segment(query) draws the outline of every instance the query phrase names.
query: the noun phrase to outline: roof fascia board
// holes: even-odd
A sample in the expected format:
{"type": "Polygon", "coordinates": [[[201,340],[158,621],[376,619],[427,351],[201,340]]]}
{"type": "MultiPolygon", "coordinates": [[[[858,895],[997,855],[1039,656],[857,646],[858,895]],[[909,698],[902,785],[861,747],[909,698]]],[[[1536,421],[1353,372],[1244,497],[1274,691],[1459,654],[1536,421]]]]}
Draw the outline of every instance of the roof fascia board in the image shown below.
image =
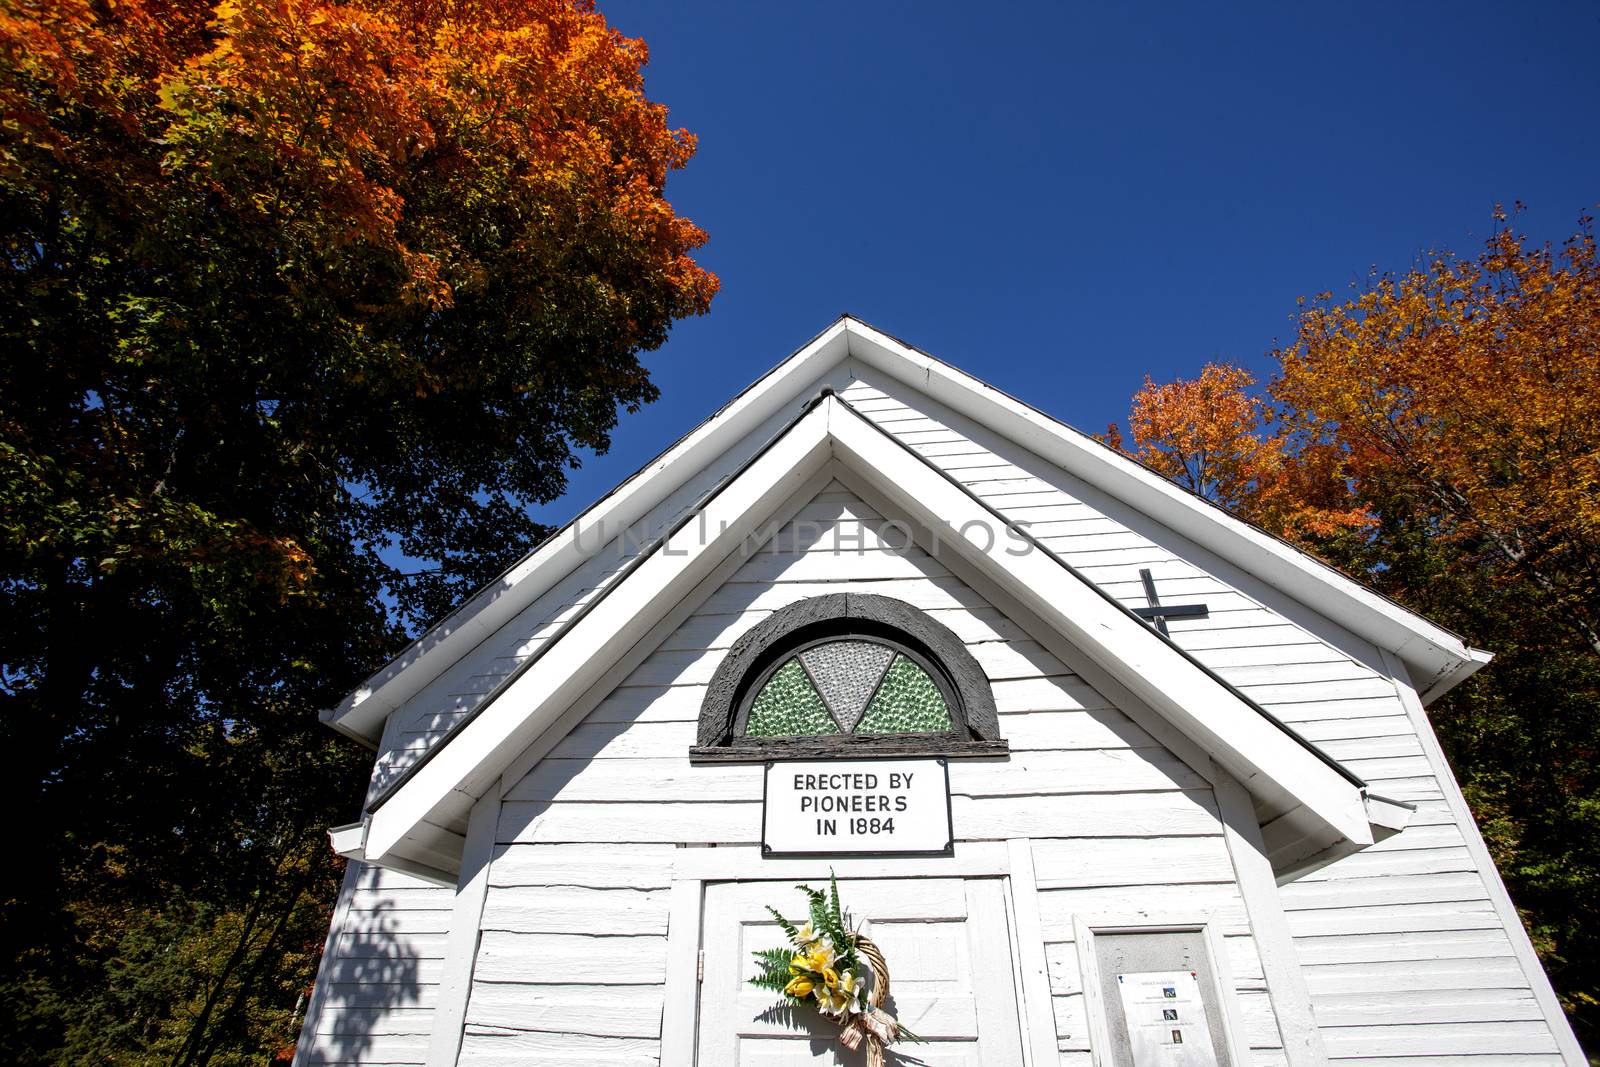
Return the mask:
{"type": "MultiPolygon", "coordinates": [[[[1039,457],[990,428],[899,381],[892,380],[869,367],[855,363],[856,381],[895,399],[967,438],[973,443],[1020,466],[1069,497],[1089,506],[1097,513],[1155,543],[1329,645],[1378,673],[1386,670],[1376,644],[1290,596],[1247,569],[1180,534],[1104,490],[1039,457]]],[[[850,393],[841,393],[841,401],[863,410],[850,393]]],[[[1031,529],[1038,523],[1037,518],[1020,524],[1031,529]]],[[[891,433],[898,428],[891,424],[880,424],[891,433]]],[[[911,444],[912,451],[923,454],[922,446],[911,444]]],[[[938,466],[944,459],[928,456],[938,466]]]]}
{"type": "Polygon", "coordinates": [[[689,593],[735,546],[758,530],[760,523],[829,462],[831,444],[826,425],[832,398],[797,421],[782,441],[762,454],[708,502],[698,518],[670,535],[621,585],[562,637],[559,653],[540,658],[511,686],[454,736],[445,739],[426,763],[370,816],[363,853],[371,861],[379,861],[456,793],[478,796],[551,722],[561,709],[581,696],[673,604],[689,593]]]}
{"type": "Polygon", "coordinates": [[[639,520],[697,471],[803,395],[811,385],[848,357],[910,386],[1138,508],[1227,560],[1250,559],[1253,572],[1372,642],[1397,650],[1415,676],[1425,678],[1424,703],[1435,699],[1486,663],[1488,654],[1466,648],[1460,639],[1286,544],[1242,522],[1000,390],[855,319],[842,317],[471,598],[321,717],[339,731],[369,745],[376,743],[384,718],[547,591],[588,557],[579,535],[580,523],[620,530],[639,520]]]}
{"type": "Polygon", "coordinates": [[[583,530],[629,528],[701,469],[782,411],[847,355],[847,319],[841,318],[618,486],[426,632],[321,718],[335,729],[370,746],[377,741],[385,718],[556,584],[593,553],[593,545],[584,546],[583,530]]]}
{"type": "Polygon", "coordinates": [[[959,534],[973,522],[994,523],[994,516],[968,492],[950,483],[904,446],[830,395],[793,425],[788,436],[757,458],[706,505],[699,518],[668,539],[611,595],[566,633],[556,654],[543,657],[451,738],[368,818],[362,851],[370,863],[405,856],[416,834],[456,797],[481,793],[664,616],[805,484],[834,461],[934,532],[972,567],[1073,643],[1092,662],[1189,737],[1255,794],[1293,797],[1325,843],[1331,838],[1355,848],[1373,841],[1361,790],[1168,644],[1047,553],[1008,553],[997,536],[985,549],[959,534]]]}
{"type": "Polygon", "coordinates": [[[1443,695],[1487,664],[1493,659],[1493,654],[1487,651],[1469,647],[1468,652],[1471,661],[1462,663],[1435,678],[1432,685],[1418,695],[1424,708],[1443,695]]]}
{"type": "MultiPolygon", "coordinates": [[[[851,466],[841,463],[836,465],[838,480],[881,514],[907,520],[917,545],[937,558],[988,603],[1021,627],[1027,634],[1172,753],[1214,785],[1218,778],[1235,779],[1213,761],[1208,751],[1139,697],[1016,597],[970,564],[958,553],[942,548],[948,537],[935,544],[927,528],[899,511],[899,504],[883,495],[878,486],[860,478],[851,466]]],[[[1264,811],[1276,814],[1300,807],[1299,800],[1287,793],[1268,794],[1268,784],[1257,779],[1250,793],[1258,815],[1264,811]]]]}
{"type": "Polygon", "coordinates": [[[969,494],[940,477],[902,444],[891,440],[836,400],[829,399],[834,456],[905,511],[936,532],[968,562],[1078,646],[1095,663],[1202,746],[1211,757],[1254,793],[1265,785],[1292,796],[1343,837],[1361,846],[1373,842],[1360,789],[1263,717],[1200,668],[1051,557],[1036,551],[1018,553],[997,530],[980,545],[960,532],[975,527],[993,529],[994,516],[969,494]]]}
{"type": "Polygon", "coordinates": [[[1365,639],[1398,652],[1409,667],[1423,671],[1430,682],[1429,695],[1438,696],[1486,662],[1485,654],[1469,650],[1459,637],[1369,590],[1320,561],[1251,526],[1110,449],[994,387],[858,321],[848,321],[849,357],[913,388],[1137,508],[1196,543],[1231,561],[1248,560],[1252,572],[1365,639]]]}
{"type": "Polygon", "coordinates": [[[839,468],[831,461],[799,488],[786,504],[766,516],[757,535],[738,543],[699,585],[658,618],[649,632],[622,656],[579,700],[570,705],[536,741],[527,748],[501,773],[497,788],[502,798],[593,711],[698,610],[707,598],[721,587],[766,546],[765,533],[783,531],[809,502],[839,475],[839,468]]]}

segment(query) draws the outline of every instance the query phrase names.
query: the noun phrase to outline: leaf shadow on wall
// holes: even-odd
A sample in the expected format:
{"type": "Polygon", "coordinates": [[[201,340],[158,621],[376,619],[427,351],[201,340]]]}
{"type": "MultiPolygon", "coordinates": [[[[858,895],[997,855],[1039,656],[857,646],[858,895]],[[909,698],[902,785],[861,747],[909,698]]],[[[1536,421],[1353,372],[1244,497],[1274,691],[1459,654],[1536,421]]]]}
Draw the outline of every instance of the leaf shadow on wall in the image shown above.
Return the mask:
{"type": "Polygon", "coordinates": [[[335,957],[325,965],[323,981],[327,983],[327,998],[320,1008],[313,1054],[307,1058],[307,1064],[356,1062],[388,1058],[385,1046],[418,1046],[425,1054],[433,1011],[420,1005],[423,945],[402,935],[402,913],[386,900],[370,911],[351,910],[334,949],[335,957]]]}

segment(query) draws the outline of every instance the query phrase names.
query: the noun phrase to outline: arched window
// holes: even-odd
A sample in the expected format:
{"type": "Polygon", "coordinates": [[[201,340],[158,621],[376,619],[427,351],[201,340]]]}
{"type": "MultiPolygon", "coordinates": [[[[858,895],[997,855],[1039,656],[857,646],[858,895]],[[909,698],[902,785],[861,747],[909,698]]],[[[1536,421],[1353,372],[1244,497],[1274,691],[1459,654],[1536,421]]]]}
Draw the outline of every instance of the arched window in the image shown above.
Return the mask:
{"type": "Polygon", "coordinates": [[[999,734],[992,695],[986,677],[963,643],[946,627],[904,602],[870,594],[833,594],[800,602],[777,612],[739,638],[714,675],[702,708],[698,743],[690,753],[697,761],[856,754],[992,755],[1008,751],[999,734]]]}

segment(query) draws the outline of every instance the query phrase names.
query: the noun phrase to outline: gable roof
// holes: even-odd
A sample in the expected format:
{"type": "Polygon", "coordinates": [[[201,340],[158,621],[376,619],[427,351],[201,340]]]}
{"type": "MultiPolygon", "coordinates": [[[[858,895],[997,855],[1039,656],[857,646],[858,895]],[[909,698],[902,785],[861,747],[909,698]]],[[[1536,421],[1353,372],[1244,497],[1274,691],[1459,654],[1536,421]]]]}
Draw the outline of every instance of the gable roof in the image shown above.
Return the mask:
{"type": "Polygon", "coordinates": [[[990,385],[852,317],[844,315],[438,622],[321,718],[332,727],[375,748],[387,716],[583,562],[580,528],[627,528],[676,491],[703,466],[775,416],[804,402],[818,381],[850,359],[912,387],[1126,503],[1206,549],[1253,574],[1377,646],[1398,655],[1426,705],[1488,662],[1489,654],[1470,648],[1456,635],[1366,587],[1305,552],[1245,522],[1096,440],[990,385]]]}
{"type": "Polygon", "coordinates": [[[844,315],[729,402],[438,622],[321,718],[332,727],[374,747],[390,714],[587,559],[580,528],[627,528],[677,490],[707,463],[777,415],[804,402],[818,381],[850,359],[910,386],[1093,485],[1324,614],[1354,633],[1399,656],[1427,705],[1491,659],[1453,634],[1271,534],[1262,531],[1063,422],[859,320],[844,315]]]}
{"type": "Polygon", "coordinates": [[[628,565],[617,580],[579,612],[425,756],[370,805],[361,824],[339,831],[338,846],[345,854],[419,873],[453,871],[461,840],[447,826],[471,800],[486,793],[522,753],[625,656],[637,650],[644,636],[714,577],[768,519],[787,505],[803,504],[807,488],[840,474],[864,485],[939,537],[939,543],[1012,597],[1203,750],[1210,760],[1241,782],[1268,816],[1265,836],[1273,866],[1283,872],[1360,848],[1403,824],[1403,809],[1367,796],[1362,781],[1299,737],[1036,541],[1033,552],[1018,554],[992,537],[985,547],[961,535],[974,522],[1006,521],[966,488],[825,389],[780,432],[628,565]]]}
{"type": "Polygon", "coordinates": [[[858,328],[851,356],[907,384],[1052,463],[1273,586],[1373,644],[1398,655],[1425,705],[1448,691],[1491,660],[1490,653],[1468,647],[1461,637],[1341,572],[1307,552],[1247,522],[1096,439],[985,382],[874,328],[846,319],[858,328]]]}
{"type": "Polygon", "coordinates": [[[417,638],[320,718],[329,726],[370,747],[376,747],[387,716],[496,630],[547,592],[589,556],[580,533],[583,529],[627,529],[675,492],[699,469],[776,415],[804,403],[815,380],[848,358],[848,317],[841,317],[529,552],[417,638]]]}

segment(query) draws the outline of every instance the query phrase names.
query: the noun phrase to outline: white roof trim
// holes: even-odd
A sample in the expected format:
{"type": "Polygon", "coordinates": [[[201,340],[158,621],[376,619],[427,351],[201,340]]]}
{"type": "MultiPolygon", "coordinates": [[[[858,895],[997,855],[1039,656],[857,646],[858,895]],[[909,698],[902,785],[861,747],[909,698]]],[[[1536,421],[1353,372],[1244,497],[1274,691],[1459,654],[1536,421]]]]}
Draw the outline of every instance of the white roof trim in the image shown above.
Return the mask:
{"type": "Polygon", "coordinates": [[[781,447],[770,448],[724,487],[702,510],[703,520],[673,534],[588,613],[557,639],[558,653],[541,657],[496,699],[439,744],[370,817],[363,853],[369,861],[380,861],[422,824],[441,817],[437,813],[454,792],[476,798],[555,718],[648,630],[654,619],[693,589],[730,550],[756,529],[760,521],[829,461],[825,408],[817,406],[791,427],[781,447]]]}
{"type": "Polygon", "coordinates": [[[711,461],[802,396],[802,391],[848,355],[845,334],[850,320],[841,318],[585,511],[416,640],[336,706],[323,712],[321,718],[339,731],[372,745],[378,742],[386,716],[545,593],[587,558],[579,530],[627,529],[711,461]]]}
{"type": "Polygon", "coordinates": [[[1056,558],[1039,551],[1017,553],[1015,543],[997,535],[978,545],[959,531],[993,526],[994,516],[970,492],[949,481],[903,445],[895,442],[857,413],[833,401],[830,425],[834,455],[896,505],[941,535],[939,544],[947,544],[1185,734],[1256,796],[1272,800],[1292,797],[1345,839],[1361,846],[1373,842],[1360,787],[1215,677],[1056,558]]]}
{"type": "MultiPolygon", "coordinates": [[[[624,529],[634,523],[715,458],[785,408],[806,400],[805,391],[848,358],[907,384],[1142,511],[1200,545],[1256,575],[1380,647],[1399,654],[1428,703],[1488,662],[1488,654],[1468,647],[1457,637],[1282,541],[1251,526],[1089,437],[986,383],[853,318],[842,317],[578,517],[586,528],[624,529]]],[[[377,743],[385,717],[562,579],[585,559],[575,520],[436,625],[322,717],[334,728],[368,744],[377,743]]]]}
{"type": "Polygon", "coordinates": [[[925,394],[1037,454],[1276,587],[1405,661],[1428,699],[1441,695],[1489,661],[1490,654],[1469,647],[1456,635],[1366,587],[1305,552],[1245,522],[1094,439],[986,383],[863,323],[849,320],[849,356],[925,394]]]}
{"type": "MultiPolygon", "coordinates": [[[[866,480],[1060,633],[1193,740],[1270,808],[1295,812],[1294,833],[1283,838],[1285,856],[1296,858],[1318,850],[1359,848],[1374,841],[1362,787],[1321,756],[1049,553],[1015,554],[1001,537],[982,547],[959,535],[972,521],[994,522],[982,503],[836,398],[829,397],[793,424],[779,444],[762,452],[705,504],[701,520],[676,532],[553,642],[557,654],[541,656],[493,701],[446,739],[368,816],[360,852],[369,863],[412,860],[429,826],[443,821],[454,793],[476,798],[578,697],[803,484],[834,460],[866,480]]],[[[437,847],[423,862],[438,864],[437,847]]]]}

